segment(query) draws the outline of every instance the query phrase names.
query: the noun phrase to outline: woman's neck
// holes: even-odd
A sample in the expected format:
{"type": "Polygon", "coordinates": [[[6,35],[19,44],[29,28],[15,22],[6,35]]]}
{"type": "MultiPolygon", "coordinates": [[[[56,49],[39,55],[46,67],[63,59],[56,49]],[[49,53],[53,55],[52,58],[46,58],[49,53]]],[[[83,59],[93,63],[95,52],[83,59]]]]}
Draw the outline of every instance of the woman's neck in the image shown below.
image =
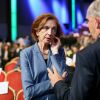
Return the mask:
{"type": "Polygon", "coordinates": [[[40,50],[42,54],[44,59],[48,59],[48,45],[47,44],[39,43],[38,41],[38,45],[40,50]]]}
{"type": "Polygon", "coordinates": [[[48,51],[48,44],[46,44],[38,42],[38,46],[39,46],[41,52],[43,53],[47,53],[48,51]]]}

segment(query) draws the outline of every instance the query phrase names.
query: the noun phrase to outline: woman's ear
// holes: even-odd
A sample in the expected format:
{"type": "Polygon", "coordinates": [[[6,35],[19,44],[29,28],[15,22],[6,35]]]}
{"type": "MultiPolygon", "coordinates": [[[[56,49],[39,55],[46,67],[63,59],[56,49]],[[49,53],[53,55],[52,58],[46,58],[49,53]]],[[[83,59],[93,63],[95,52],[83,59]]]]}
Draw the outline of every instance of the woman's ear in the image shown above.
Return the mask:
{"type": "Polygon", "coordinates": [[[37,38],[39,34],[39,32],[38,28],[35,28],[35,31],[37,38]]]}
{"type": "Polygon", "coordinates": [[[39,35],[39,31],[40,30],[36,31],[37,38],[39,35]]]}
{"type": "Polygon", "coordinates": [[[37,37],[39,34],[39,32],[36,32],[37,37]]]}

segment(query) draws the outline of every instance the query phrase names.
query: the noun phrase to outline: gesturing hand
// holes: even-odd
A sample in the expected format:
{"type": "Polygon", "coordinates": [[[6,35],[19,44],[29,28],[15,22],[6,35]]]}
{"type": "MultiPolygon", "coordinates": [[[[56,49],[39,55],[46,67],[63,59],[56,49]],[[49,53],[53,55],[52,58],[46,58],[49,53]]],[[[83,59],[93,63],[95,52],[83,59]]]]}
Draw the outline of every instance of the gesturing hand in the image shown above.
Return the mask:
{"type": "Polygon", "coordinates": [[[62,77],[59,75],[55,67],[53,65],[53,71],[51,71],[48,67],[47,69],[49,78],[50,78],[52,86],[54,86],[58,81],[63,80],[65,79],[67,72],[65,71],[62,75],[62,77]]]}

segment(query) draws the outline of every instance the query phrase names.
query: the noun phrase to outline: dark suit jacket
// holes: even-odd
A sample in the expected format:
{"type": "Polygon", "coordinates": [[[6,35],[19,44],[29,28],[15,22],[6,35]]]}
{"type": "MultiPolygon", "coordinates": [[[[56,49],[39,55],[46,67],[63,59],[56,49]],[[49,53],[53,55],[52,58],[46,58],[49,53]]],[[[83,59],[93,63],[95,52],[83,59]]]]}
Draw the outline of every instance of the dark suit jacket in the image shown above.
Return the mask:
{"type": "Polygon", "coordinates": [[[73,76],[71,87],[68,87],[67,83],[63,82],[65,81],[60,81],[56,83],[54,87],[56,95],[57,95],[58,100],[100,100],[100,39],[97,40],[99,41],[97,41],[93,44],[89,46],[83,50],[81,51],[77,54],[76,65],[75,73],[74,74],[74,78],[73,76]]]}

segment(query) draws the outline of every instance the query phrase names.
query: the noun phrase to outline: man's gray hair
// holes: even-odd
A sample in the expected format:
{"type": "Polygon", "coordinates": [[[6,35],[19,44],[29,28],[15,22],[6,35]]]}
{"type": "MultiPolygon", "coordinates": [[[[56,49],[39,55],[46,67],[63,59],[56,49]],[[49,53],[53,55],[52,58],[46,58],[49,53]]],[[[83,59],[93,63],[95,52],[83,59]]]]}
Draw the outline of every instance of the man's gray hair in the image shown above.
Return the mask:
{"type": "Polygon", "coordinates": [[[86,17],[90,17],[88,16],[95,17],[100,17],[100,0],[96,0],[94,1],[90,4],[90,5],[87,10],[87,14],[86,17]]]}

